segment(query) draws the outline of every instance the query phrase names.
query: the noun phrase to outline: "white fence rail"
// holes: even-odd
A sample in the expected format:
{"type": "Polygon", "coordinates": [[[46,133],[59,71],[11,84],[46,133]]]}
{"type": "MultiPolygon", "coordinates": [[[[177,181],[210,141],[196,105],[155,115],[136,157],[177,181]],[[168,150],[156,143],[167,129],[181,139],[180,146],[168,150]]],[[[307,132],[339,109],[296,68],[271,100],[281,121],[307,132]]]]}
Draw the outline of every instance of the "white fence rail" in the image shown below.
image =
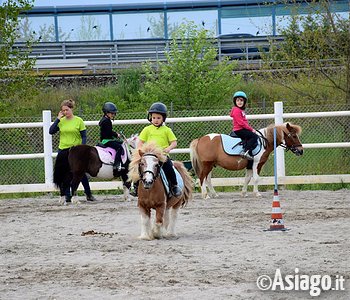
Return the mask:
{"type": "MultiPolygon", "coordinates": [[[[43,128],[44,148],[44,153],[24,154],[0,155],[0,160],[43,158],[45,167],[45,183],[31,184],[22,184],[0,185],[0,193],[40,192],[49,192],[57,190],[53,183],[53,158],[58,154],[53,152],[52,141],[52,137],[49,133],[49,128],[51,124],[51,111],[43,111],[43,122],[0,124],[0,129],[13,128],[43,128]]],[[[324,175],[285,176],[284,151],[280,146],[277,150],[277,174],[279,184],[304,184],[327,183],[350,183],[350,174],[324,175]]],[[[302,118],[339,117],[350,116],[350,111],[317,112],[307,113],[283,113],[283,102],[275,102],[275,114],[266,114],[250,115],[246,117],[249,119],[274,119],[276,124],[282,124],[284,118],[302,118]]],[[[231,120],[230,116],[215,116],[209,117],[167,118],[167,123],[211,121],[210,122],[231,120]]],[[[109,182],[90,182],[92,190],[114,190],[122,187],[122,181],[111,181],[109,182]]],[[[337,143],[323,143],[303,144],[305,149],[312,148],[350,148],[350,142],[339,142],[337,143]]],[[[244,178],[212,178],[213,186],[227,186],[242,185],[244,178]]],[[[148,121],[144,119],[135,119],[131,120],[115,120],[113,124],[148,124],[148,121]]],[[[262,177],[260,185],[274,185],[274,177],[262,177]]],[[[171,153],[189,153],[189,148],[176,148],[171,153]]],[[[85,124],[89,126],[97,126],[99,121],[86,121],[85,124]]]]}

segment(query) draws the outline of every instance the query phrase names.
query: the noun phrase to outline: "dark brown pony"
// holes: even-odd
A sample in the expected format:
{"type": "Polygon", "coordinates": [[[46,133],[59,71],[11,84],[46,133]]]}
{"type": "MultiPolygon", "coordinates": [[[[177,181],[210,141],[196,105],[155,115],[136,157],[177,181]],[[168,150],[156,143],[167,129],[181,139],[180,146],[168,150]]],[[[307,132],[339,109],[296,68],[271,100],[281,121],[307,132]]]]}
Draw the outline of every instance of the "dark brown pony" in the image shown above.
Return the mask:
{"type": "MultiPolygon", "coordinates": [[[[79,203],[75,196],[78,187],[84,174],[87,173],[91,176],[106,179],[112,179],[118,177],[122,177],[124,196],[125,200],[130,200],[130,183],[128,180],[128,169],[131,157],[130,151],[127,151],[128,158],[127,159],[123,169],[119,172],[113,171],[113,165],[103,163],[100,158],[96,147],[87,145],[79,145],[60,152],[57,156],[54,169],[54,183],[60,190],[61,197],[60,202],[62,204],[66,204],[65,191],[70,188],[72,197],[71,201],[74,203],[79,203]]],[[[129,146],[135,149],[138,137],[133,135],[129,138],[123,140],[127,150],[129,146]]]]}
{"type": "Polygon", "coordinates": [[[276,145],[281,146],[297,155],[303,155],[303,147],[299,139],[301,132],[301,127],[290,123],[286,123],[282,125],[271,125],[266,128],[259,130],[266,142],[258,154],[254,156],[254,160],[250,169],[249,167],[248,160],[244,159],[237,155],[229,155],[224,152],[220,135],[218,134],[209,134],[192,141],[190,145],[191,162],[194,170],[200,181],[202,198],[218,197],[211,183],[211,172],[214,166],[220,166],[228,170],[240,170],[246,168],[246,176],[242,191],[242,196],[247,196],[247,187],[252,177],[254,186],[253,191],[256,197],[261,196],[258,190],[258,185],[259,175],[263,166],[268,159],[270,153],[274,151],[274,128],[276,128],[276,145]],[[207,184],[208,186],[210,195],[207,194],[207,184]]]}
{"type": "Polygon", "coordinates": [[[162,152],[154,143],[145,143],[140,150],[134,152],[132,160],[130,164],[129,173],[129,177],[131,181],[135,182],[139,181],[138,194],[138,205],[141,216],[141,234],[139,238],[146,240],[158,239],[164,237],[175,237],[175,225],[179,208],[185,205],[192,197],[192,191],[193,187],[191,177],[182,163],[178,161],[174,161],[174,166],[180,174],[183,180],[184,186],[182,194],[179,198],[168,197],[161,178],[160,173],[161,164],[166,160],[166,156],[162,152]],[[154,225],[152,229],[151,222],[151,209],[155,209],[156,213],[154,225]]]}

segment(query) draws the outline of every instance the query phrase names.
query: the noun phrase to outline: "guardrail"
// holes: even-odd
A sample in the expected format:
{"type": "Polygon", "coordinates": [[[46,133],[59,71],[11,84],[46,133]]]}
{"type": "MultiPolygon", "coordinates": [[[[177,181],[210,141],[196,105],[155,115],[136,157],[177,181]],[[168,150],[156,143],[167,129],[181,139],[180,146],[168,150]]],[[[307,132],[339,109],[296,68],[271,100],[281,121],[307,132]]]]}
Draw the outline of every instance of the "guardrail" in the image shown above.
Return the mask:
{"type": "MultiPolygon", "coordinates": [[[[0,185],[0,193],[35,192],[47,192],[56,190],[53,184],[53,162],[52,158],[58,154],[52,152],[52,136],[48,133],[51,122],[51,111],[43,111],[43,122],[27,123],[20,123],[0,124],[0,129],[11,128],[43,128],[44,152],[42,153],[7,155],[0,155],[0,160],[19,159],[44,158],[45,164],[45,183],[40,184],[30,184],[0,185]]],[[[324,175],[285,176],[284,151],[280,146],[278,150],[277,173],[279,184],[300,184],[323,183],[350,183],[350,174],[324,175]]],[[[275,114],[266,114],[250,115],[246,117],[249,119],[274,119],[276,124],[283,124],[283,118],[309,118],[332,117],[345,117],[350,116],[350,111],[315,112],[311,113],[283,113],[283,106],[282,102],[275,102],[275,114]]],[[[201,122],[210,122],[232,120],[227,116],[217,116],[207,117],[168,118],[166,123],[201,122]]],[[[350,142],[340,142],[336,143],[323,143],[303,144],[304,148],[350,148],[350,142]]],[[[97,190],[114,190],[119,187],[122,188],[122,182],[109,181],[111,182],[91,182],[92,189],[97,190]]],[[[245,178],[213,178],[213,185],[218,186],[242,185],[245,178]]],[[[132,120],[115,120],[113,125],[142,124],[148,124],[148,121],[144,119],[134,119],[132,120]]],[[[274,185],[274,177],[262,177],[260,185],[274,185]]],[[[172,150],[172,153],[189,153],[189,148],[180,148],[172,150]]],[[[99,121],[85,121],[86,126],[97,126],[99,121]]]]}
{"type": "MultiPolygon", "coordinates": [[[[36,59],[40,70],[40,61],[44,60],[46,61],[53,60],[57,63],[59,60],[82,59],[87,60],[87,66],[80,68],[86,71],[96,72],[99,68],[104,69],[118,68],[133,64],[139,64],[146,61],[150,61],[156,63],[160,61],[165,61],[165,53],[168,51],[171,40],[159,39],[141,39],[139,40],[119,40],[111,42],[105,41],[72,42],[50,43],[39,43],[32,46],[30,56],[36,59]]],[[[227,56],[232,59],[236,59],[241,62],[248,63],[261,58],[261,52],[268,52],[271,39],[276,43],[280,43],[284,37],[275,37],[263,36],[261,37],[252,37],[236,38],[224,37],[213,39],[213,45],[217,48],[218,56],[218,61],[227,56]]],[[[14,48],[20,52],[29,51],[25,43],[15,43],[14,48]]]]}

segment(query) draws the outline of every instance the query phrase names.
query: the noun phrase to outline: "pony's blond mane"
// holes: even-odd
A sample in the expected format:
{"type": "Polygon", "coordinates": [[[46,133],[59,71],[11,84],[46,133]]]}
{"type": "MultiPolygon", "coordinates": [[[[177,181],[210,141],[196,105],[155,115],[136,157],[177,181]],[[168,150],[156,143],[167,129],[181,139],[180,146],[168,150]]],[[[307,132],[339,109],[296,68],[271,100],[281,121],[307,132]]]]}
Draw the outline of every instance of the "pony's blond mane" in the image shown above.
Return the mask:
{"type": "Polygon", "coordinates": [[[144,143],[142,147],[133,151],[132,158],[129,167],[128,178],[129,176],[129,181],[135,182],[139,180],[140,179],[139,170],[139,164],[141,159],[144,154],[152,154],[156,156],[159,160],[161,162],[165,162],[167,158],[163,153],[163,151],[157,144],[153,142],[148,142],[150,143],[144,143]]]}
{"type": "MultiPolygon", "coordinates": [[[[283,138],[283,133],[289,133],[289,131],[287,129],[287,123],[285,123],[281,125],[270,124],[266,129],[266,137],[268,141],[273,143],[274,135],[274,130],[273,130],[276,126],[276,140],[278,144],[282,142],[283,138]]],[[[299,125],[295,125],[291,123],[288,122],[289,126],[296,131],[297,134],[300,135],[302,131],[301,127],[299,125]]]]}

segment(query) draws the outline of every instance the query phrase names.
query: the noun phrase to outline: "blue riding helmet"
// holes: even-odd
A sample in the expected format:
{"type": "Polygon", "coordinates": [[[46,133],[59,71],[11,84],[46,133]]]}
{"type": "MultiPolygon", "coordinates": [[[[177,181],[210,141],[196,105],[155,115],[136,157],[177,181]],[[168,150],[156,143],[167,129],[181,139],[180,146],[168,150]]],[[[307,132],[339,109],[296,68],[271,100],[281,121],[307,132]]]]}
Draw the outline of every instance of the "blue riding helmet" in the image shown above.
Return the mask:
{"type": "Polygon", "coordinates": [[[245,92],[241,91],[238,91],[234,93],[233,98],[233,103],[236,107],[237,106],[236,103],[236,98],[241,97],[244,99],[244,104],[242,108],[240,109],[245,109],[245,108],[247,101],[247,96],[245,92]]]}
{"type": "Polygon", "coordinates": [[[242,97],[243,98],[247,101],[248,99],[246,93],[242,91],[238,91],[234,93],[233,98],[234,99],[238,97],[242,97]]]}

